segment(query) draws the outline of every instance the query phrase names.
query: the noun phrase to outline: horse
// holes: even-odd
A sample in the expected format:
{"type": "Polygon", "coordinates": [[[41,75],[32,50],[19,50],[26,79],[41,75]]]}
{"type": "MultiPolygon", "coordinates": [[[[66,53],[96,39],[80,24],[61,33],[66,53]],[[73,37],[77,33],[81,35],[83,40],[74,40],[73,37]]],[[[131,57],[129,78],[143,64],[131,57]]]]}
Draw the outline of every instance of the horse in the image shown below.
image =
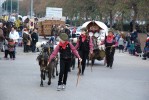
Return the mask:
{"type": "Polygon", "coordinates": [[[51,78],[54,77],[55,77],[54,73],[55,71],[55,67],[56,69],[56,75],[57,77],[58,75],[57,67],[58,61],[58,57],[57,57],[51,61],[51,63],[47,65],[48,61],[48,59],[51,53],[50,48],[49,46],[46,45],[42,46],[42,49],[40,53],[37,57],[38,63],[39,61],[40,69],[40,73],[41,71],[40,77],[41,75],[41,81],[40,86],[43,87],[43,80],[47,79],[46,78],[47,75],[49,80],[48,81],[48,85],[52,84],[51,83],[51,78]]]}

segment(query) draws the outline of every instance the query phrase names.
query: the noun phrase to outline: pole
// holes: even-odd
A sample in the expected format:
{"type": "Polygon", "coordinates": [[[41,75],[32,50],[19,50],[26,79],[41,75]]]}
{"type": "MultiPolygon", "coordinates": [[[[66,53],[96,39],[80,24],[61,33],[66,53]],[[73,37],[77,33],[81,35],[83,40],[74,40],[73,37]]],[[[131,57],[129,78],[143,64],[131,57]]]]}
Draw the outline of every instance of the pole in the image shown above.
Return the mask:
{"type": "Polygon", "coordinates": [[[11,15],[12,13],[12,0],[11,1],[11,15]]]}
{"type": "Polygon", "coordinates": [[[7,0],[6,1],[6,12],[8,11],[7,8],[8,10],[8,6],[7,2],[8,4],[7,0]]]}
{"type": "Polygon", "coordinates": [[[17,12],[19,16],[19,0],[18,0],[17,5],[18,5],[17,8],[17,12]]]}
{"type": "Polygon", "coordinates": [[[33,15],[33,0],[31,0],[31,7],[30,16],[32,19],[33,15]]]}

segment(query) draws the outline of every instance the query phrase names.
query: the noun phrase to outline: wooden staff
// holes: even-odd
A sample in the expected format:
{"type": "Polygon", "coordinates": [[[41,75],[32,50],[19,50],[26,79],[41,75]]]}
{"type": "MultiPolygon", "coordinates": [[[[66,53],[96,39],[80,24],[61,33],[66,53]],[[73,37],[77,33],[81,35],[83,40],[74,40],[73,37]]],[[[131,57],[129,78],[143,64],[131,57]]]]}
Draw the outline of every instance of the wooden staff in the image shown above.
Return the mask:
{"type": "Polygon", "coordinates": [[[78,75],[77,79],[76,88],[78,85],[80,76],[81,70],[80,66],[81,68],[81,62],[80,60],[78,67],[79,70],[78,71],[77,75],[78,75]]]}

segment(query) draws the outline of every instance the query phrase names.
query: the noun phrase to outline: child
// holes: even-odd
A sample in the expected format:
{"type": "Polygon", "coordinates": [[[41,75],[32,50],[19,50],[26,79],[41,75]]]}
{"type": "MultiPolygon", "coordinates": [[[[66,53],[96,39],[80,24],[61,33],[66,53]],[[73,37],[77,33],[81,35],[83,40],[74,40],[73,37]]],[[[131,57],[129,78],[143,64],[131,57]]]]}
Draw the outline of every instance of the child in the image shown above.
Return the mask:
{"type": "Polygon", "coordinates": [[[135,54],[135,45],[133,40],[130,45],[129,51],[130,49],[130,54],[133,55],[135,54]]]}
{"type": "Polygon", "coordinates": [[[62,89],[64,90],[66,86],[66,84],[68,73],[70,67],[71,57],[71,53],[72,53],[79,58],[80,61],[82,61],[82,60],[79,55],[77,51],[73,45],[69,42],[68,41],[68,35],[65,33],[61,33],[59,37],[60,37],[60,42],[56,47],[50,56],[48,62],[48,66],[49,64],[53,58],[55,58],[57,55],[59,51],[60,53],[60,71],[58,84],[57,91],[60,91],[62,89]]]}
{"type": "Polygon", "coordinates": [[[15,60],[15,41],[14,43],[13,39],[9,39],[8,44],[8,48],[10,56],[11,59],[15,60]]]}
{"type": "Polygon", "coordinates": [[[4,44],[5,52],[4,50],[5,54],[4,58],[7,60],[9,59],[8,56],[9,52],[8,47],[8,40],[10,39],[6,38],[4,42],[4,44]]]}

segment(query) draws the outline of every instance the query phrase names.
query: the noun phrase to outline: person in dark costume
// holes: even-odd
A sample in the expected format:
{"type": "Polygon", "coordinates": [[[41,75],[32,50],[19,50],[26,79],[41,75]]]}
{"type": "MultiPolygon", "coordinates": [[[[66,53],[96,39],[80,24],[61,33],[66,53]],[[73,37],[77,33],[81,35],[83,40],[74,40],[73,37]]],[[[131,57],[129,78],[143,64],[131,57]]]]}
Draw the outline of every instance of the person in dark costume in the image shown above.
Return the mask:
{"type": "Polygon", "coordinates": [[[82,66],[82,71],[81,69],[82,75],[84,75],[84,71],[86,66],[86,61],[90,52],[91,55],[93,52],[93,45],[91,37],[89,36],[86,28],[82,28],[81,31],[82,31],[80,36],[75,47],[76,47],[77,50],[78,48],[79,55],[80,55],[82,59],[82,64],[81,62],[82,66]]]}
{"type": "Polygon", "coordinates": [[[56,47],[50,56],[48,61],[48,65],[51,61],[51,60],[57,56],[58,52],[60,52],[60,70],[58,84],[57,90],[60,91],[62,89],[63,91],[66,87],[66,83],[69,69],[70,68],[71,56],[70,56],[72,52],[77,58],[79,58],[80,61],[82,61],[82,60],[79,55],[77,51],[73,45],[69,42],[68,41],[68,35],[65,33],[61,33],[59,37],[60,37],[60,42],[56,47]]]}
{"type": "Polygon", "coordinates": [[[100,45],[105,44],[106,50],[105,48],[106,57],[107,67],[110,67],[112,69],[114,59],[115,49],[116,45],[117,47],[117,43],[114,35],[112,31],[109,31],[108,34],[109,35],[105,37],[105,40],[101,43],[102,44],[100,45]]]}

